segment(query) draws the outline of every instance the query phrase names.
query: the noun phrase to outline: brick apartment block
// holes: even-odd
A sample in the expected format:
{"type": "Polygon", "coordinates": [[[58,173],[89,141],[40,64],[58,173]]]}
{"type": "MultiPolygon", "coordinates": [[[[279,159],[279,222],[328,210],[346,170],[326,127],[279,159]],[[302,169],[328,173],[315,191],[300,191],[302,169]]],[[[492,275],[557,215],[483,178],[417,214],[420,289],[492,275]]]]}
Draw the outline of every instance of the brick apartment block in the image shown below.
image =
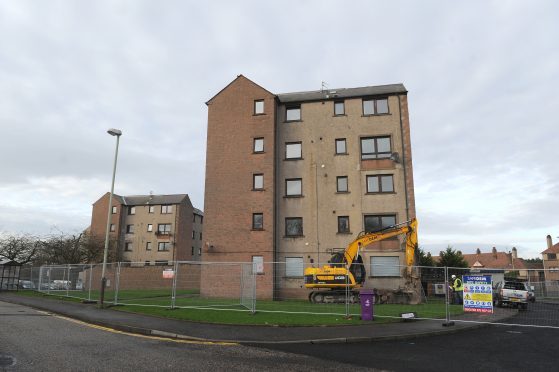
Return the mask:
{"type": "MultiPolygon", "coordinates": [[[[116,261],[164,265],[172,261],[200,261],[202,252],[202,234],[203,212],[193,207],[187,194],[177,194],[175,195],[149,195],[127,196],[113,195],[109,235],[112,242],[111,250],[116,251],[116,261]]],[[[108,192],[93,204],[91,226],[91,235],[104,240],[106,230],[109,194],[108,192]]]]}
{"type": "MultiPolygon", "coordinates": [[[[208,116],[205,198],[205,212],[203,260],[210,262],[264,262],[264,269],[257,278],[258,298],[280,297],[284,294],[304,296],[307,292],[302,287],[303,268],[309,265],[326,264],[333,251],[344,249],[363,230],[372,230],[415,218],[415,205],[407,89],[401,84],[280,94],[275,94],[240,75],[207,102],[208,116]]],[[[403,281],[401,269],[383,270],[376,264],[405,265],[402,239],[394,238],[367,246],[362,253],[368,276],[366,284],[378,288],[397,288],[403,281]]],[[[211,279],[212,273],[202,267],[202,294],[209,295],[228,290],[211,279]]]]}

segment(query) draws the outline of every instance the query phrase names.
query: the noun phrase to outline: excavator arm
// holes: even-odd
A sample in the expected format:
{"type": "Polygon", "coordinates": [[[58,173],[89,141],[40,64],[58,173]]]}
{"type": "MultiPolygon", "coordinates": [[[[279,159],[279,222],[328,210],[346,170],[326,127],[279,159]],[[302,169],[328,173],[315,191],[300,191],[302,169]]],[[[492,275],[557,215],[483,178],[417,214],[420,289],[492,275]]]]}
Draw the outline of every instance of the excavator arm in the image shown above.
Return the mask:
{"type": "Polygon", "coordinates": [[[349,244],[344,253],[345,261],[348,265],[352,264],[358,254],[360,249],[372,243],[388,239],[395,236],[406,234],[405,248],[406,260],[406,266],[413,266],[414,260],[415,250],[417,246],[417,219],[412,219],[412,220],[396,225],[387,228],[377,232],[371,233],[366,233],[357,237],[353,242],[349,244]]]}

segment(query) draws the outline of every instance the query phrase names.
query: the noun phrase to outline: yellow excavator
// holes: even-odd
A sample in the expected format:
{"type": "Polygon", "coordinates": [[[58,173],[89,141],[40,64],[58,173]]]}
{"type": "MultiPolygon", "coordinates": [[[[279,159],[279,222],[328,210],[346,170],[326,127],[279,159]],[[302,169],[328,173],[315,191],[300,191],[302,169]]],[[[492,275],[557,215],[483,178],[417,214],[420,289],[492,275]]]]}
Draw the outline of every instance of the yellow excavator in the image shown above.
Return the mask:
{"type": "Polygon", "coordinates": [[[360,233],[356,239],[348,245],[344,252],[334,253],[329,260],[329,264],[319,268],[309,267],[304,270],[305,287],[311,289],[327,289],[312,291],[309,295],[309,300],[313,303],[345,302],[347,294],[350,302],[358,302],[359,291],[366,279],[366,270],[359,252],[366,246],[372,243],[381,241],[398,235],[405,234],[405,256],[408,274],[409,276],[415,260],[415,253],[418,245],[417,234],[417,219],[412,220],[385,228],[379,231],[368,233],[360,233]]]}

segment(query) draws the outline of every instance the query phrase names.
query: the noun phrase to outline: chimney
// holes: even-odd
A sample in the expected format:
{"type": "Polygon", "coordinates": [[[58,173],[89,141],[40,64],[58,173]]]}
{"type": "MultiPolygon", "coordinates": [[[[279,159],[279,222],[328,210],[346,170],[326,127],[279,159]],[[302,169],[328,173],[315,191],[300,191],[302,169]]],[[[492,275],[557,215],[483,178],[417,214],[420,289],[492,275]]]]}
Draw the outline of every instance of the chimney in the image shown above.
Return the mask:
{"type": "Polygon", "coordinates": [[[517,251],[516,247],[513,247],[512,250],[512,259],[516,259],[518,258],[517,255],[517,251]]]}
{"type": "Polygon", "coordinates": [[[552,243],[552,239],[550,235],[547,235],[547,248],[549,249],[551,248],[553,244],[552,243]]]}
{"type": "Polygon", "coordinates": [[[481,252],[480,248],[477,248],[476,250],[476,254],[479,255],[481,254],[481,252]]]}
{"type": "Polygon", "coordinates": [[[493,256],[496,260],[497,256],[497,251],[496,247],[493,247],[492,250],[493,256]]]}

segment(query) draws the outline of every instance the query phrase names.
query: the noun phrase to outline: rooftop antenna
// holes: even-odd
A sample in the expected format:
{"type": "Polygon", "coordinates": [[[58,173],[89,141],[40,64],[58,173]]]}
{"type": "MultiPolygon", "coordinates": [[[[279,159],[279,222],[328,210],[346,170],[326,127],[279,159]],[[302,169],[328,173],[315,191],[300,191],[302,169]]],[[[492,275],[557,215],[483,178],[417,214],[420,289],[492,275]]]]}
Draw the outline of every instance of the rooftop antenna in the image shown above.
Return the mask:
{"type": "Polygon", "coordinates": [[[325,93],[323,92],[328,89],[328,84],[324,81],[322,81],[321,84],[321,93],[325,93]]]}

